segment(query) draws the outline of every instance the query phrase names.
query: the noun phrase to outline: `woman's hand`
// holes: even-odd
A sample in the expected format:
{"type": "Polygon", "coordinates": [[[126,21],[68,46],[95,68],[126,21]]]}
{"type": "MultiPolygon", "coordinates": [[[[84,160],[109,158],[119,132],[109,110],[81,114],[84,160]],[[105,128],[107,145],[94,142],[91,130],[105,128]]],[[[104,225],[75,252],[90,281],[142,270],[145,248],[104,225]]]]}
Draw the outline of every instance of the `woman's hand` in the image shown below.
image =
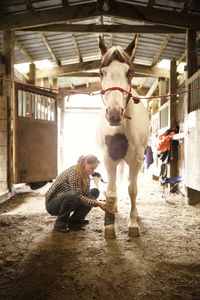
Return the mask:
{"type": "Polygon", "coordinates": [[[99,207],[104,211],[106,211],[105,204],[104,203],[99,201],[95,201],[94,206],[97,207],[98,206],[99,207]]]}

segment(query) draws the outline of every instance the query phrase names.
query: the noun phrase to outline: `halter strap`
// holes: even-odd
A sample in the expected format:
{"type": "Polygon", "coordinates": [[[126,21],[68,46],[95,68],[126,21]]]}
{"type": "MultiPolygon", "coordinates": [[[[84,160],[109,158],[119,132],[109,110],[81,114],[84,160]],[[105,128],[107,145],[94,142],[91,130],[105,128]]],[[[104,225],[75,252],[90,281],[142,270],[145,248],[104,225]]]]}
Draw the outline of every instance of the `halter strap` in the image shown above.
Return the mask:
{"type": "MultiPolygon", "coordinates": [[[[130,99],[132,99],[136,105],[137,104],[140,102],[140,98],[133,96],[131,90],[131,82],[130,84],[130,91],[128,91],[120,87],[111,87],[103,90],[102,87],[102,83],[101,86],[101,93],[102,95],[109,91],[118,90],[122,92],[124,92],[128,94],[128,96],[124,109],[125,110],[128,104],[130,99]]],[[[132,68],[131,80],[130,79],[130,83],[132,79],[134,75],[135,70],[136,69],[132,68]]],[[[131,117],[126,115],[124,117],[128,119],[131,119],[131,117]]],[[[102,76],[100,76],[101,82],[102,80],[102,76]]]]}

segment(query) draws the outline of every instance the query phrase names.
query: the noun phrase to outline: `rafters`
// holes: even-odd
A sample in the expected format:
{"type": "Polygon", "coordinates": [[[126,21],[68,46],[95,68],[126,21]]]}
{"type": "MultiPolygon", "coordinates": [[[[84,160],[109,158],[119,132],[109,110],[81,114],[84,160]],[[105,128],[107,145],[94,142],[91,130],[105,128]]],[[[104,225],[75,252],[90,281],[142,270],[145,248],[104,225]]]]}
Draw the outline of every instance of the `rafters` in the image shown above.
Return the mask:
{"type": "Polygon", "coordinates": [[[55,61],[58,66],[61,64],[59,60],[58,60],[51,47],[44,33],[40,33],[41,37],[42,37],[43,41],[46,46],[48,50],[51,55],[52,59],[55,61]]]}
{"type": "MultiPolygon", "coordinates": [[[[60,65],[60,62],[55,55],[45,35],[42,31],[40,34],[43,40],[43,41],[47,48],[53,60],[58,65],[60,65]]],[[[37,13],[34,8],[31,1],[30,0],[26,0],[26,4],[27,8],[29,11],[37,16],[37,13]]]]}
{"type": "Polygon", "coordinates": [[[74,34],[72,34],[72,38],[76,51],[76,53],[78,57],[80,64],[82,62],[82,58],[80,53],[76,39],[74,34]]]}
{"type": "Polygon", "coordinates": [[[156,65],[162,53],[171,37],[171,34],[167,35],[160,48],[157,52],[152,62],[152,66],[156,65]]]}
{"type": "MultiPolygon", "coordinates": [[[[61,33],[59,32],[80,33],[112,33],[110,34],[117,33],[143,33],[147,34],[158,33],[169,34],[167,33],[180,34],[185,34],[185,30],[183,29],[177,28],[173,28],[168,26],[148,25],[112,25],[114,24],[108,25],[102,24],[101,18],[99,18],[99,24],[57,24],[51,25],[41,26],[25,29],[21,29],[21,31],[25,31],[46,32],[50,32],[57,33],[55,32],[61,33]]],[[[113,18],[113,16],[111,20],[115,19],[113,18]]]]}
{"type": "Polygon", "coordinates": [[[14,37],[14,40],[15,44],[19,49],[23,55],[24,55],[28,62],[29,62],[33,63],[33,59],[32,58],[24,48],[20,42],[15,38],[17,37],[14,37]]]}
{"type": "MultiPolygon", "coordinates": [[[[75,77],[83,77],[86,81],[86,85],[90,85],[88,82],[89,77],[99,77],[98,72],[95,70],[99,68],[99,61],[83,62],[78,44],[79,40],[75,33],[86,33],[103,34],[110,35],[110,46],[112,46],[112,38],[114,34],[125,35],[128,40],[128,33],[132,36],[143,34],[165,34],[166,37],[162,44],[161,38],[155,40],[155,44],[159,43],[160,47],[153,59],[152,53],[145,48],[146,40],[153,39],[148,37],[138,43],[143,47],[140,56],[138,52],[138,62],[141,61],[145,64],[149,64],[149,56],[153,60],[152,67],[145,66],[134,64],[136,71],[134,75],[145,78],[136,91],[141,91],[146,77],[169,77],[169,72],[165,70],[160,70],[155,67],[161,56],[172,35],[181,34],[185,34],[187,28],[196,30],[200,29],[198,11],[194,9],[195,0],[188,0],[182,12],[173,10],[165,10],[164,7],[158,9],[155,4],[156,0],[147,0],[145,6],[133,5],[131,1],[120,1],[108,0],[105,7],[105,0],[91,1],[90,4],[77,4],[69,5],[68,0],[61,0],[62,7],[49,9],[41,9],[34,10],[35,1],[31,0],[24,0],[28,11],[23,13],[6,15],[0,18],[0,31],[4,29],[25,31],[27,37],[24,39],[20,37],[22,44],[16,39],[15,43],[28,61],[33,62],[33,60],[25,49],[29,50],[32,44],[29,40],[29,31],[38,32],[41,36],[51,56],[58,66],[52,69],[41,71],[37,71],[37,78],[58,76],[75,77]],[[61,66],[51,46],[51,39],[58,49],[59,53],[64,61],[70,59],[72,41],[78,58],[79,64],[61,66]],[[127,19],[133,21],[138,20],[140,25],[127,25],[120,19],[127,19]],[[71,33],[66,35],[70,45],[69,50],[66,47],[64,34],[59,33],[71,33]],[[110,25],[108,25],[106,16],[110,16],[110,25]],[[96,16],[102,21],[98,24],[90,24],[97,23],[96,16]],[[47,32],[52,32],[51,38],[48,38],[47,32]],[[53,39],[57,32],[61,36],[53,39]],[[89,19],[91,17],[91,22],[81,22],[89,19]],[[72,25],[72,21],[80,21],[72,25]],[[144,60],[147,52],[148,60],[144,60]],[[92,69],[92,72],[86,72],[92,69]],[[150,23],[153,25],[145,25],[150,23]],[[106,24],[103,23],[106,19],[106,24]],[[116,22],[113,21],[117,18],[116,22]]],[[[176,56],[180,56],[184,51],[184,37],[177,37],[177,49],[176,56]]],[[[98,50],[97,43],[94,44],[93,57],[98,57],[98,50]]],[[[41,51],[39,58],[43,58],[43,51],[41,51]]],[[[183,54],[179,61],[183,60],[185,54],[183,54]]],[[[168,58],[172,56],[167,53],[166,56],[168,58]]],[[[151,49],[158,49],[158,45],[151,49]]],[[[43,44],[43,49],[45,54],[45,48],[43,44]]],[[[171,53],[171,46],[168,52],[171,53]]],[[[39,34],[33,34],[34,37],[39,34]]]]}
{"type": "Polygon", "coordinates": [[[155,1],[153,0],[148,0],[148,2],[147,6],[149,7],[153,7],[155,1]]]}
{"type": "Polygon", "coordinates": [[[51,24],[60,23],[68,21],[72,21],[97,17],[102,15],[106,15],[112,17],[118,17],[127,19],[132,20],[136,20],[143,21],[172,27],[185,28],[183,29],[189,28],[197,30],[200,30],[199,16],[197,15],[185,12],[183,13],[172,11],[166,11],[161,9],[136,5],[115,2],[113,6],[111,3],[109,10],[105,12],[102,7],[95,3],[74,5],[67,7],[67,9],[60,8],[41,10],[39,14],[35,14],[35,12],[31,11],[24,13],[13,15],[8,15],[1,17],[0,31],[7,30],[18,30],[24,28],[28,28],[51,24]]]}

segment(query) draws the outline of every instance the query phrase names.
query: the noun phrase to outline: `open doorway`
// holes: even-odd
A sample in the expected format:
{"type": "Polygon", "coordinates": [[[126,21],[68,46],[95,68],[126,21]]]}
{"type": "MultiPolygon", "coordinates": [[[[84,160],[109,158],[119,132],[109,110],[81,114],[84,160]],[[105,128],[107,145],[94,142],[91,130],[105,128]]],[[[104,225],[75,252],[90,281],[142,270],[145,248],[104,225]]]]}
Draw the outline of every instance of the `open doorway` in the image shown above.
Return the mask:
{"type": "Polygon", "coordinates": [[[105,174],[103,163],[103,158],[101,150],[97,147],[96,142],[96,130],[99,120],[100,115],[100,111],[103,107],[103,103],[100,95],[91,96],[87,95],[74,95],[69,98],[66,102],[65,110],[64,131],[63,143],[64,149],[63,166],[62,168],[63,170],[72,165],[76,163],[79,156],[89,154],[93,154],[97,156],[101,162],[98,168],[98,172],[101,172],[102,175],[105,174]]]}

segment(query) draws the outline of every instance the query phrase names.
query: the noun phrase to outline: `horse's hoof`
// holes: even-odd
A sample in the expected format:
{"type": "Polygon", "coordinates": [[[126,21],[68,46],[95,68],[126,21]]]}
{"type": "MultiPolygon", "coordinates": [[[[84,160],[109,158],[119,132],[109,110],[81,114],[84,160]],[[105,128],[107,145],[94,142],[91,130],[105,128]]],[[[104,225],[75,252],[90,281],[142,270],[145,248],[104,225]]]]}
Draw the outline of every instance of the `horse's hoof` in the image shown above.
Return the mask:
{"type": "Polygon", "coordinates": [[[129,236],[133,237],[137,237],[140,236],[139,227],[137,226],[133,226],[135,227],[129,227],[129,236]]]}
{"type": "Polygon", "coordinates": [[[114,225],[109,225],[105,227],[105,238],[108,239],[112,239],[116,237],[115,230],[115,229],[114,225]]]}

